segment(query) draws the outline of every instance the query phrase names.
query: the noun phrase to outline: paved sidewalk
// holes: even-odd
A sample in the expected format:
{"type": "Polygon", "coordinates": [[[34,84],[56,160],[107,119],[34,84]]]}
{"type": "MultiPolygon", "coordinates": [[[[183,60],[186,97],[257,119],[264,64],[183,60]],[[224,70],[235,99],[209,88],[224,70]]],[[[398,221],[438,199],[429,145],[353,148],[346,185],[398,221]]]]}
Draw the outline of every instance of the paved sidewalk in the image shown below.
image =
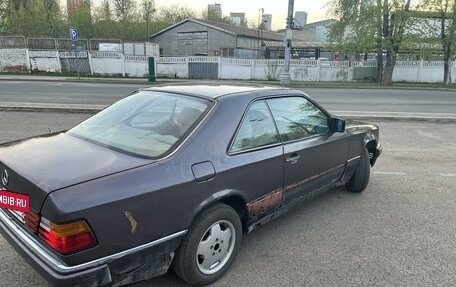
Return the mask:
{"type": "MultiPolygon", "coordinates": [[[[119,83],[123,83],[127,84],[130,83],[134,84],[138,83],[145,84],[155,84],[150,82],[145,78],[111,78],[83,77],[77,78],[79,77],[58,76],[36,75],[27,74],[19,75],[0,75],[0,81],[39,81],[62,82],[87,82],[110,83],[114,84],[119,83]]],[[[157,83],[175,81],[174,79],[161,79],[157,79],[157,83]]]]}
{"type": "MultiPolygon", "coordinates": [[[[36,75],[25,74],[21,75],[4,75],[0,74],[0,81],[37,81],[60,82],[70,82],[93,83],[125,84],[135,84],[152,85],[176,83],[201,83],[234,84],[242,84],[279,85],[279,81],[261,81],[239,80],[214,80],[206,79],[208,80],[191,79],[157,78],[155,82],[149,82],[147,78],[121,78],[93,77],[72,77],[58,76],[36,75]]],[[[304,87],[306,83],[302,83],[304,87]]]]}
{"type": "MultiPolygon", "coordinates": [[[[155,82],[149,82],[147,78],[129,78],[89,77],[84,77],[53,75],[14,74],[16,75],[0,74],[0,86],[2,81],[38,81],[61,82],[101,83],[108,84],[128,84],[153,85],[176,83],[227,84],[248,85],[261,85],[280,86],[280,81],[244,80],[224,80],[220,79],[212,80],[208,79],[204,80],[194,79],[162,78],[157,78],[155,82]]],[[[455,91],[454,87],[452,88],[444,88],[437,84],[432,84],[396,83],[392,86],[381,86],[375,83],[364,83],[326,82],[292,82],[289,88],[323,88],[346,89],[392,89],[415,90],[420,90],[424,89],[431,90],[455,91]]]]}

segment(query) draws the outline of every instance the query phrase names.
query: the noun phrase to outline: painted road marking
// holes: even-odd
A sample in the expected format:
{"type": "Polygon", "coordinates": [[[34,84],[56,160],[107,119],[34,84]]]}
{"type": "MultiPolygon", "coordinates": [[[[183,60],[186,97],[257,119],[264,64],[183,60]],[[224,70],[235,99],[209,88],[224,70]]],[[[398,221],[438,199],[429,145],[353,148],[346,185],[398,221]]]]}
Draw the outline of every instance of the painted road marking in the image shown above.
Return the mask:
{"type": "MultiPolygon", "coordinates": [[[[400,176],[405,176],[408,174],[404,172],[391,172],[385,171],[387,172],[378,171],[374,171],[373,174],[383,175],[400,176]]],[[[439,176],[444,177],[456,177],[456,173],[438,173],[439,176]]]]}
{"type": "Polygon", "coordinates": [[[402,172],[382,172],[376,171],[372,173],[375,173],[373,174],[387,175],[402,176],[408,175],[406,173],[402,172]]]}

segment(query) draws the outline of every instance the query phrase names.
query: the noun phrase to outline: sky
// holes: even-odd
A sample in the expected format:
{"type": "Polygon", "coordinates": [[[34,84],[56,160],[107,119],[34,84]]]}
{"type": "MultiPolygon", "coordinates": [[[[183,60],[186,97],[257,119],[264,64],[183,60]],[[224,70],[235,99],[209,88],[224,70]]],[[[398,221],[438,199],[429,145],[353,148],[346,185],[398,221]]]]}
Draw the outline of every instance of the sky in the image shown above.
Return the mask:
{"type": "MultiPolygon", "coordinates": [[[[259,10],[264,7],[264,14],[272,14],[272,29],[280,29],[285,28],[285,23],[288,7],[288,0],[219,0],[215,3],[221,4],[223,16],[229,16],[229,12],[245,12],[249,23],[253,23],[256,24],[258,20],[259,10]]],[[[294,11],[304,11],[308,13],[308,19],[307,23],[310,23],[322,20],[327,19],[326,10],[324,6],[327,0],[294,0],[294,11]]],[[[156,5],[157,7],[177,4],[189,7],[190,8],[199,12],[207,8],[207,4],[214,4],[215,2],[206,0],[155,0],[156,5]]]]}

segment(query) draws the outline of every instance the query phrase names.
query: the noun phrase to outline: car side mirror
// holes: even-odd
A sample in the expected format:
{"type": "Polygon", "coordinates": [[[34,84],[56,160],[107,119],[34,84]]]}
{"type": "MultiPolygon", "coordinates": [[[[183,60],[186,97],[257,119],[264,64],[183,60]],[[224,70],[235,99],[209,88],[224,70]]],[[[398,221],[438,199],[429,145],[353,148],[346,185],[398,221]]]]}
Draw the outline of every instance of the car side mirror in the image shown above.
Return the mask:
{"type": "Polygon", "coordinates": [[[330,118],[330,127],[332,131],[337,132],[344,132],[345,130],[345,120],[337,118],[330,118]]]}

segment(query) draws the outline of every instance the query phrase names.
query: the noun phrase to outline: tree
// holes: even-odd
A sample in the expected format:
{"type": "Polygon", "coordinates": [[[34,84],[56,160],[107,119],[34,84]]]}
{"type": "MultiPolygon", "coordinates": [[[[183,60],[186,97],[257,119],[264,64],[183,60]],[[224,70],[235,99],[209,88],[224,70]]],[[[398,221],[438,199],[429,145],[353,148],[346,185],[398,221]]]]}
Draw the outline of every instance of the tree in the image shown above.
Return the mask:
{"type": "Polygon", "coordinates": [[[109,0],[103,0],[101,3],[101,5],[98,10],[98,14],[99,20],[111,20],[112,15],[111,8],[109,0]]]}
{"type": "MultiPolygon", "coordinates": [[[[455,54],[454,49],[456,42],[456,0],[429,0],[424,3],[428,7],[433,11],[437,12],[440,24],[439,31],[438,36],[443,51],[444,65],[444,73],[443,84],[447,87],[451,85],[451,61],[455,54]]],[[[435,29],[433,26],[430,30],[435,29]]]]}
{"type": "Polygon", "coordinates": [[[85,0],[83,6],[76,9],[65,18],[66,13],[58,4],[61,0],[0,0],[0,33],[6,35],[23,35],[27,37],[68,37],[68,28],[77,27],[82,38],[120,39],[128,41],[143,41],[146,37],[186,18],[195,18],[196,14],[192,9],[176,5],[156,9],[154,0],[144,0],[138,1],[138,12],[135,6],[136,0],[109,0],[93,1],[99,4],[92,7],[90,0],[85,0]]]}
{"type": "Polygon", "coordinates": [[[59,6],[57,2],[53,0],[37,0],[33,1],[29,0],[0,0],[0,32],[7,34],[14,34],[36,36],[57,37],[61,28],[61,22],[62,18],[60,12],[59,6]]]}
{"type": "Polygon", "coordinates": [[[394,67],[396,63],[397,55],[400,49],[404,36],[405,27],[410,16],[410,8],[411,0],[406,0],[405,2],[396,0],[397,1],[392,0],[390,4],[388,0],[384,0],[382,9],[383,19],[383,37],[385,42],[384,44],[386,51],[386,62],[382,79],[382,85],[392,85],[392,78],[394,67]]]}
{"type": "Polygon", "coordinates": [[[159,11],[159,16],[160,20],[166,23],[170,24],[174,24],[188,18],[194,18],[196,17],[196,13],[194,11],[187,7],[178,5],[170,5],[172,6],[162,7],[159,11]]]}
{"type": "Polygon", "coordinates": [[[456,40],[456,0],[442,0],[446,3],[442,6],[445,8],[441,10],[441,37],[443,46],[444,54],[444,85],[448,87],[451,85],[451,61],[454,55],[454,48],[456,40]],[[450,22],[448,28],[446,28],[447,23],[446,22],[447,18],[450,22]],[[449,17],[447,17],[447,12],[450,12],[449,17]]]}
{"type": "Polygon", "coordinates": [[[383,85],[392,85],[392,77],[398,54],[406,39],[405,29],[408,24],[412,14],[411,9],[411,0],[377,0],[376,2],[365,0],[332,0],[330,7],[330,12],[340,21],[336,24],[330,26],[330,39],[335,40],[336,43],[355,53],[372,51],[377,50],[379,76],[377,80],[383,85]],[[383,54],[386,50],[386,63],[383,69],[383,54]]]}
{"type": "Polygon", "coordinates": [[[130,19],[130,17],[134,14],[135,10],[135,1],[133,0],[113,0],[114,7],[117,17],[121,22],[125,22],[130,19]]]}
{"type": "Polygon", "coordinates": [[[5,12],[3,22],[3,29],[5,29],[6,34],[19,35],[23,35],[27,37],[49,37],[53,34],[52,29],[48,22],[46,9],[43,1],[34,1],[30,3],[24,3],[17,6],[14,1],[10,1],[5,12]]]}
{"type": "Polygon", "coordinates": [[[68,20],[69,27],[77,27],[82,38],[93,38],[95,35],[94,26],[92,22],[91,9],[91,4],[89,0],[85,0],[82,6],[76,9],[69,15],[68,20]]]}
{"type": "Polygon", "coordinates": [[[141,3],[141,8],[142,6],[141,13],[143,21],[146,23],[146,39],[148,39],[149,28],[150,22],[154,21],[153,20],[153,17],[156,11],[155,4],[154,0],[143,0],[141,3]]]}
{"type": "Polygon", "coordinates": [[[61,26],[60,23],[61,18],[60,11],[60,7],[57,1],[55,0],[43,0],[44,7],[46,12],[46,17],[52,37],[57,38],[59,34],[59,30],[61,26]]]}
{"type": "Polygon", "coordinates": [[[369,4],[362,0],[343,0],[341,1],[334,1],[331,8],[334,16],[339,19],[330,24],[329,34],[332,44],[331,48],[336,51],[354,53],[355,60],[359,60],[360,53],[364,53],[366,54],[375,49],[376,37],[376,23],[371,19],[375,18],[377,10],[376,6],[369,4]]]}

